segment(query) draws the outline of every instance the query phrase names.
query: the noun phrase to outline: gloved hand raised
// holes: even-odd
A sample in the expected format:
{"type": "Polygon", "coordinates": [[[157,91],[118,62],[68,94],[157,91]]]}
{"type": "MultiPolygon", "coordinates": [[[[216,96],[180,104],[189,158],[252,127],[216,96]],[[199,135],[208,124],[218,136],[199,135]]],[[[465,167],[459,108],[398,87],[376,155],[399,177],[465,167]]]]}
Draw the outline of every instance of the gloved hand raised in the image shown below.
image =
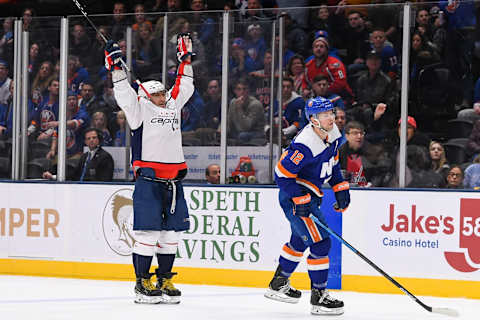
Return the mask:
{"type": "Polygon", "coordinates": [[[190,33],[181,33],[177,35],[177,54],[176,52],[178,62],[183,62],[187,57],[196,55],[192,52],[193,48],[192,39],[190,33]]]}
{"type": "Polygon", "coordinates": [[[312,213],[311,202],[311,198],[310,194],[306,194],[308,195],[291,198],[294,203],[294,215],[297,215],[303,217],[307,217],[312,213]]]}
{"type": "Polygon", "coordinates": [[[109,40],[106,45],[105,48],[105,66],[107,70],[118,70],[122,68],[121,57],[122,57],[122,53],[117,43],[116,44],[113,40],[109,40]]]}
{"type": "Polygon", "coordinates": [[[341,212],[345,211],[348,207],[350,202],[349,185],[348,181],[344,181],[332,187],[332,188],[335,193],[335,197],[337,202],[334,205],[334,210],[341,212]]]}

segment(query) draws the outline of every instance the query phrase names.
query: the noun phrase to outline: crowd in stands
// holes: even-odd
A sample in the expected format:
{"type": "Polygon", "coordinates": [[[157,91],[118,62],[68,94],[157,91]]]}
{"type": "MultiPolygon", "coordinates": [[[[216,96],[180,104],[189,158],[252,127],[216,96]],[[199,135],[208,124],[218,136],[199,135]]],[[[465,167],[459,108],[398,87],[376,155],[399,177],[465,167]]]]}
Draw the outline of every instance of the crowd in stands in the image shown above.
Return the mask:
{"type": "MultiPolygon", "coordinates": [[[[159,79],[166,73],[168,88],[175,82],[176,62],[175,54],[176,34],[190,31],[196,56],[193,62],[196,92],[182,110],[182,132],[184,145],[197,146],[220,145],[222,53],[222,12],[211,12],[206,9],[231,10],[232,23],[230,27],[227,132],[227,145],[262,146],[267,144],[273,131],[273,142],[285,146],[308,122],[304,113],[305,101],[318,95],[331,99],[336,111],[336,123],[347,140],[341,151],[340,162],[345,175],[357,186],[397,187],[399,167],[402,28],[402,2],[376,6],[365,0],[291,1],[258,0],[214,1],[198,0],[156,0],[158,1],[114,2],[109,15],[91,17],[104,37],[117,41],[125,58],[127,48],[125,31],[128,26],[133,30],[132,66],[135,75],[142,80],[159,79]],[[279,36],[272,23],[280,16],[284,17],[283,66],[278,68],[279,36]],[[283,77],[281,92],[281,107],[276,94],[280,73],[283,77]],[[316,5],[312,8],[287,9],[295,4],[299,6],[316,5]],[[169,13],[165,33],[165,11],[169,13]],[[164,55],[167,69],[161,70],[164,55]],[[349,3],[366,7],[349,7],[349,3]],[[277,137],[281,130],[281,142],[277,137]]],[[[480,30],[477,26],[478,4],[455,0],[446,2],[414,3],[413,12],[415,17],[411,29],[407,137],[407,187],[479,188],[480,117],[480,30]]],[[[68,69],[67,136],[67,159],[82,157],[85,129],[94,127],[101,135],[102,146],[125,146],[125,114],[118,108],[113,95],[111,78],[104,66],[103,39],[81,18],[70,18],[68,69]]],[[[29,67],[28,135],[32,146],[29,159],[44,158],[38,162],[44,170],[55,165],[57,148],[59,72],[59,26],[57,20],[35,19],[35,8],[26,8],[23,12],[23,29],[30,32],[29,67]]],[[[0,135],[6,140],[12,135],[12,109],[13,19],[6,17],[0,32],[0,135]]]]}

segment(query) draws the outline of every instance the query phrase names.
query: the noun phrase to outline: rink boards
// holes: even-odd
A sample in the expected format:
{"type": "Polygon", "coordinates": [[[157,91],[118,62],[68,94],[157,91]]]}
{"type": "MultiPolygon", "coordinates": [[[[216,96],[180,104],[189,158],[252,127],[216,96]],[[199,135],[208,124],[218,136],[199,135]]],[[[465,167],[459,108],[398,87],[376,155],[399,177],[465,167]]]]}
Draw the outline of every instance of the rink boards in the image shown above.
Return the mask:
{"type": "MultiPolygon", "coordinates": [[[[342,215],[331,210],[334,197],[330,190],[324,190],[326,195],[322,208],[328,218],[328,223],[352,245],[415,294],[422,295],[480,298],[480,192],[440,192],[373,190],[351,190],[352,201],[350,208],[342,215]]],[[[0,183],[0,273],[65,277],[132,280],[131,250],[134,240],[131,230],[133,185],[25,183],[0,183]]],[[[175,270],[179,273],[178,282],[200,284],[266,287],[276,266],[281,247],[288,239],[289,227],[278,204],[278,188],[267,188],[187,186],[185,192],[191,216],[191,229],[181,236],[175,270]]],[[[399,290],[348,249],[335,240],[329,260],[332,268],[329,287],[355,291],[390,293],[400,293],[399,290]]],[[[309,282],[304,261],[291,281],[298,287],[308,290],[309,282]]]]}

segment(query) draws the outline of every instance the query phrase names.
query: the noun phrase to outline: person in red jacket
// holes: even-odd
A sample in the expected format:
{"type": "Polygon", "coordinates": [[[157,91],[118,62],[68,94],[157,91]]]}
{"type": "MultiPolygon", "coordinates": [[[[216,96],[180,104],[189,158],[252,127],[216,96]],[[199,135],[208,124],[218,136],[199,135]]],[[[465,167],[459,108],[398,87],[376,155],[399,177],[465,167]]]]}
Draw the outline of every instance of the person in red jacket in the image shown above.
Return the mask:
{"type": "Polygon", "coordinates": [[[337,58],[329,55],[329,45],[328,38],[325,37],[325,32],[321,30],[315,33],[315,39],[312,44],[312,47],[314,58],[306,63],[305,74],[304,80],[302,86],[304,90],[309,88],[312,85],[314,77],[318,75],[324,75],[328,77],[330,83],[328,92],[337,94],[341,96],[345,99],[353,95],[350,87],[347,81],[346,69],[343,63],[337,58]]]}

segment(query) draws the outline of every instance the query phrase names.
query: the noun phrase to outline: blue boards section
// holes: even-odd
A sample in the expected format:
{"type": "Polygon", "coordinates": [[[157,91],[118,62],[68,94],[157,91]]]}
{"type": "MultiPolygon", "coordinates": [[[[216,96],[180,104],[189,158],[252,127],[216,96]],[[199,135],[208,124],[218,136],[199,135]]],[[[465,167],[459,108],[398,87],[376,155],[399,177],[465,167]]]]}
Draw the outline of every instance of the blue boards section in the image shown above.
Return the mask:
{"type": "MultiPolygon", "coordinates": [[[[329,255],[330,264],[330,268],[328,278],[328,288],[333,289],[341,289],[341,256],[342,244],[337,240],[333,237],[331,237],[331,249],[329,255]]],[[[333,190],[331,189],[322,189],[324,195],[321,207],[321,209],[325,216],[328,226],[334,231],[342,237],[342,213],[333,210],[333,204],[336,202],[333,190]]]]}

